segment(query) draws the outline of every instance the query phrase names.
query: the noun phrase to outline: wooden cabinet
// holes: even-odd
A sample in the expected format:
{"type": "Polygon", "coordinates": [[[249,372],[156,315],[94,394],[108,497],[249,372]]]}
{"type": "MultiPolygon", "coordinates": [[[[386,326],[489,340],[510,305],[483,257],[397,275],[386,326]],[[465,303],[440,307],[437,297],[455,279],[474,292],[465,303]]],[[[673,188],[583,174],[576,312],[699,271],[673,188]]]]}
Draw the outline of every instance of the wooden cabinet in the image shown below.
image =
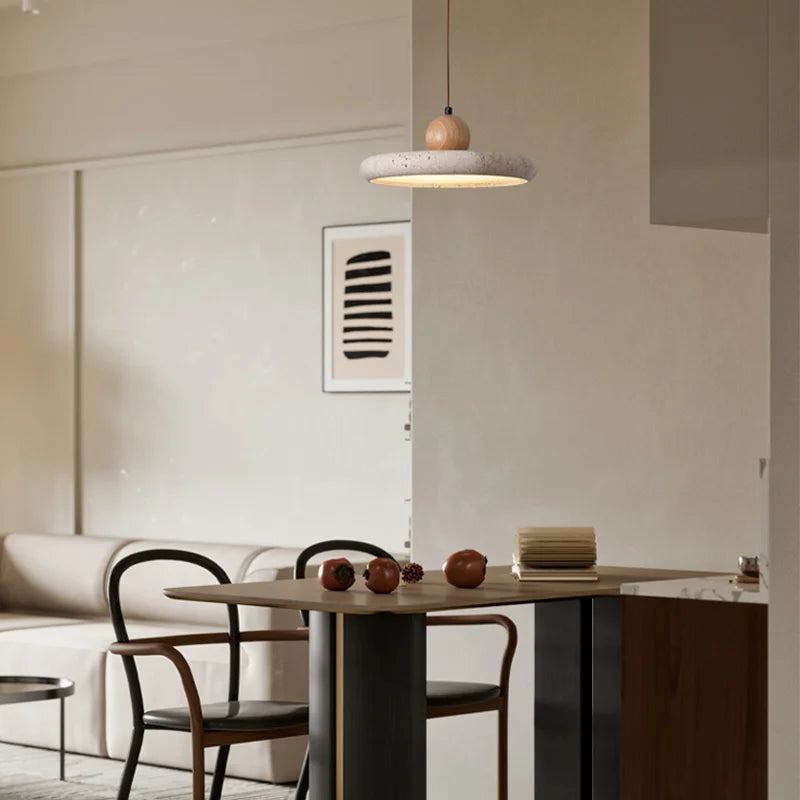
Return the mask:
{"type": "Polygon", "coordinates": [[[643,597],[623,597],[621,619],[620,798],[630,800],[767,800],[767,605],[643,597]]]}
{"type": "Polygon", "coordinates": [[[565,600],[537,604],[535,630],[535,800],[767,800],[767,604],[626,595],[565,600]]]}

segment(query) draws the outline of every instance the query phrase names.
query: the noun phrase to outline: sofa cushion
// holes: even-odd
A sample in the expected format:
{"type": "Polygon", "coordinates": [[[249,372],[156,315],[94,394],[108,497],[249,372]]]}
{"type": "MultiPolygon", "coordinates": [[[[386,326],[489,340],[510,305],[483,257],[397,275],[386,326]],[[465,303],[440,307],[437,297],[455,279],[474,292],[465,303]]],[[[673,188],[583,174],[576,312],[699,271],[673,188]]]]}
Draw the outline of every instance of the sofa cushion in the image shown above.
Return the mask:
{"type": "MultiPolygon", "coordinates": [[[[75,694],[66,699],[66,746],[68,750],[100,756],[107,755],[105,740],[105,666],[108,644],[113,640],[109,623],[79,623],[59,626],[0,631],[0,661],[4,675],[33,675],[71,678],[75,683],[75,694]]],[[[58,702],[42,702],[5,705],[0,714],[0,740],[56,749],[59,741],[58,702]]]]}
{"type": "Polygon", "coordinates": [[[110,558],[127,540],[83,536],[13,533],[4,538],[2,557],[0,561],[0,606],[9,609],[23,609],[34,612],[55,613],[62,616],[107,614],[105,595],[106,573],[110,558]]]}
{"type": "MultiPolygon", "coordinates": [[[[226,614],[224,605],[174,600],[164,597],[163,588],[216,583],[215,578],[204,569],[193,564],[181,562],[158,561],[140,564],[131,568],[123,575],[120,593],[123,611],[126,618],[135,618],[143,620],[164,621],[224,627],[226,623],[226,614]]],[[[161,548],[198,552],[212,559],[225,570],[232,582],[240,581],[249,564],[262,548],[243,545],[230,545],[161,541],[157,542],[143,540],[127,544],[114,555],[112,566],[125,556],[150,549],[161,548]]]]}
{"type": "Polygon", "coordinates": [[[241,580],[249,580],[249,576],[256,571],[260,573],[258,580],[292,579],[295,562],[301,551],[301,548],[270,547],[261,549],[248,564],[241,580]]]}
{"type": "Polygon", "coordinates": [[[76,624],[80,624],[82,620],[78,618],[57,617],[45,615],[34,615],[21,612],[0,612],[0,632],[6,631],[44,627],[52,627],[76,624]]]}

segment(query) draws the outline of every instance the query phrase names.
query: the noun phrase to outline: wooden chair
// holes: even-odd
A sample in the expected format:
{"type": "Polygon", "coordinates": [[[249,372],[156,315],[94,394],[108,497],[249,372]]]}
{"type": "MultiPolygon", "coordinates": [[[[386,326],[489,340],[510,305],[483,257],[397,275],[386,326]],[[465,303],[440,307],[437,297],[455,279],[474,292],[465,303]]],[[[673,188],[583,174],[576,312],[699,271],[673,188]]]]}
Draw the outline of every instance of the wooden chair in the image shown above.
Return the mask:
{"type": "Polygon", "coordinates": [[[122,656],[131,698],[133,728],[129,751],[117,796],[119,800],[128,800],[145,732],[151,729],[188,732],[192,738],[192,800],[205,800],[204,749],[210,747],[219,747],[209,800],[220,800],[230,745],[240,743],[305,735],[308,731],[308,704],[283,701],[240,701],[238,697],[240,672],[240,642],[308,640],[307,630],[275,630],[240,632],[237,605],[228,605],[228,633],[193,634],[133,639],[129,639],[120,601],[120,581],[126,570],[145,561],[183,561],[205,568],[222,584],[231,583],[224,570],[212,560],[200,554],[172,549],[155,549],[132,554],[121,559],[112,569],[108,583],[107,598],[117,641],[110,648],[111,652],[122,656]],[[230,651],[228,701],[202,705],[188,662],[177,648],[185,645],[228,644],[230,651]],[[171,660],[179,673],[187,703],[186,707],[145,710],[135,656],[160,656],[171,660]]]}
{"type": "MultiPolygon", "coordinates": [[[[496,614],[471,614],[467,615],[440,615],[427,617],[427,625],[432,626],[463,625],[499,625],[505,629],[507,637],[501,663],[499,684],[467,682],[427,681],[427,718],[434,718],[492,711],[498,711],[498,800],[508,800],[508,692],[511,665],[517,644],[517,629],[512,620],[505,616],[496,614]]],[[[363,553],[375,557],[394,558],[390,553],[372,543],[350,540],[330,540],[317,543],[304,549],[297,558],[294,571],[295,579],[306,577],[306,566],[311,558],[321,553],[340,551],[350,551],[363,553]]],[[[309,777],[309,754],[307,750],[294,800],[304,800],[307,794],[309,777]]],[[[301,614],[306,629],[309,622],[309,614],[304,610],[301,614]]]]}

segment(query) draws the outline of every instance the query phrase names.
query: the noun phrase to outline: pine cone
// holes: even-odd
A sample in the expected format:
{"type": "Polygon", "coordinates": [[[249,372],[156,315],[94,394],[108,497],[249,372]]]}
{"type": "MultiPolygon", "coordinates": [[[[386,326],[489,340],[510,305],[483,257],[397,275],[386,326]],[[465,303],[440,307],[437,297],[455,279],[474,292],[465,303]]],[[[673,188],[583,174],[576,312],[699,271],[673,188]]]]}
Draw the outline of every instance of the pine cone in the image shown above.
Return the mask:
{"type": "Polygon", "coordinates": [[[412,562],[403,566],[401,573],[401,576],[404,583],[416,583],[422,580],[424,573],[423,567],[417,563],[412,562]]]}

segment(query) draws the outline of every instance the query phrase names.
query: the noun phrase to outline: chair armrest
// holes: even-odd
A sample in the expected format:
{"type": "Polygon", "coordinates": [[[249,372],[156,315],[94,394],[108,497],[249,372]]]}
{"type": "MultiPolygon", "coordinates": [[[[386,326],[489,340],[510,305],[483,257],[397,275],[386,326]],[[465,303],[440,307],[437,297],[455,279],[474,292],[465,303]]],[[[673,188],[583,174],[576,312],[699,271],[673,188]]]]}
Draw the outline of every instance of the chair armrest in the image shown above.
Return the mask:
{"type": "MultiPolygon", "coordinates": [[[[128,640],[130,644],[146,644],[159,643],[175,647],[211,644],[226,644],[230,642],[229,633],[206,633],[173,635],[157,637],[145,637],[128,640]]],[[[240,642],[255,641],[308,641],[308,629],[299,628],[286,630],[278,629],[240,632],[240,642]]]]}
{"type": "MultiPolygon", "coordinates": [[[[167,658],[174,664],[180,676],[190,714],[191,730],[199,732],[203,730],[203,721],[201,705],[196,685],[188,663],[183,655],[173,646],[163,641],[153,640],[145,641],[117,642],[112,643],[109,649],[112,653],[127,657],[156,655],[167,658]]],[[[162,637],[165,639],[178,637],[162,637]]],[[[227,634],[219,634],[226,637],[227,639],[227,634]]]]}
{"type": "Polygon", "coordinates": [[[517,627],[511,619],[503,615],[493,614],[472,614],[468,615],[447,615],[427,616],[426,621],[429,626],[487,625],[498,625],[504,628],[507,634],[507,640],[501,664],[500,679],[500,685],[503,695],[507,696],[510,677],[510,671],[518,640],[517,627]]]}
{"type": "MultiPolygon", "coordinates": [[[[204,633],[172,635],[153,637],[145,637],[130,639],[128,643],[115,643],[115,645],[120,644],[151,644],[156,643],[163,644],[175,647],[195,645],[212,644],[229,644],[229,634],[220,632],[204,633]]],[[[136,653],[136,655],[143,655],[146,653],[136,653]]]]}
{"type": "Polygon", "coordinates": [[[299,628],[297,629],[277,629],[254,631],[245,631],[241,632],[240,637],[242,642],[266,641],[308,641],[309,637],[308,628],[299,628]]]}

